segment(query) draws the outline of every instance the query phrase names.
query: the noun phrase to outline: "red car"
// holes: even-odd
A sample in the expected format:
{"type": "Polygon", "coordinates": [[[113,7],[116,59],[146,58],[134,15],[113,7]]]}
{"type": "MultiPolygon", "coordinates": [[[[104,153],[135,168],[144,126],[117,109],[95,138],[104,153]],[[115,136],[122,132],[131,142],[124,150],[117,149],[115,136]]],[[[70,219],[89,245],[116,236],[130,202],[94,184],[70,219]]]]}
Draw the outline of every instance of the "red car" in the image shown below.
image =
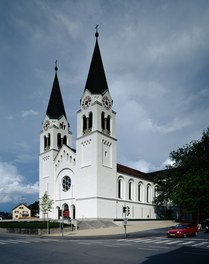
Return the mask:
{"type": "Polygon", "coordinates": [[[196,236],[199,230],[197,225],[191,224],[178,224],[174,227],[171,227],[167,232],[167,236],[170,237],[184,237],[184,238],[188,236],[192,236],[192,235],[196,236]]]}

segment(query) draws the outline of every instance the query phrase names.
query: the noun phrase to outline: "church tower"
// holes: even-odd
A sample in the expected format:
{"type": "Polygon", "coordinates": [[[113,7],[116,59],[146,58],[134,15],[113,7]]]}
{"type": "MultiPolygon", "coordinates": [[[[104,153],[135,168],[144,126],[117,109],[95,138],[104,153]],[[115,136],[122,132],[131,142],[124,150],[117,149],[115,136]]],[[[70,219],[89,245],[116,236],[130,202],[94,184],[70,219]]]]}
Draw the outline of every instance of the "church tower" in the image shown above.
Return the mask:
{"type": "MultiPolygon", "coordinates": [[[[68,218],[81,220],[100,219],[112,219],[124,217],[123,209],[125,204],[129,209],[131,218],[156,218],[155,205],[153,201],[155,195],[154,174],[146,174],[123,165],[117,164],[116,112],[113,109],[113,101],[107,83],[98,41],[99,35],[96,29],[96,40],[84,90],[80,100],[80,106],[77,112],[77,126],[76,149],[72,149],[72,134],[69,129],[69,125],[64,106],[57,74],[58,70],[57,65],[55,65],[55,74],[50,97],[48,105],[40,134],[39,179],[39,198],[41,199],[46,191],[53,203],[53,207],[47,216],[53,219],[68,218]]],[[[40,210],[40,218],[45,217],[40,210]]]]}
{"type": "MultiPolygon", "coordinates": [[[[56,181],[55,164],[55,160],[62,146],[72,147],[72,135],[69,130],[69,126],[63,102],[60,88],[57,73],[58,69],[56,64],[54,80],[49,101],[45,117],[43,122],[42,129],[40,136],[40,145],[39,168],[39,197],[41,198],[46,191],[49,196],[49,198],[53,200],[55,205],[56,199],[56,181]]],[[[50,216],[54,218],[54,212],[52,212],[50,216]]],[[[40,217],[44,217],[43,216],[40,211],[40,217]]]]}
{"type": "Polygon", "coordinates": [[[108,87],[99,47],[98,40],[99,35],[96,31],[96,41],[88,75],[84,91],[80,103],[80,109],[77,113],[77,138],[76,142],[77,170],[77,206],[78,218],[92,218],[96,219],[101,218],[114,218],[116,205],[116,143],[115,118],[116,114],[112,109],[113,102],[108,87]]]}

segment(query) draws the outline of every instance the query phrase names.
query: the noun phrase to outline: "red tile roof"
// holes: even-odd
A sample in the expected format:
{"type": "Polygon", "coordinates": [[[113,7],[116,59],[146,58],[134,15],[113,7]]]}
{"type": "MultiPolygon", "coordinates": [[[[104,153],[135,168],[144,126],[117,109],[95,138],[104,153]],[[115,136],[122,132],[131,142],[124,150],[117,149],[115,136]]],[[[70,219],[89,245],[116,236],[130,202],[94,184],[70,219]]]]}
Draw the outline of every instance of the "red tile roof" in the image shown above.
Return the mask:
{"type": "Polygon", "coordinates": [[[130,176],[138,177],[138,178],[153,182],[155,177],[160,173],[164,171],[158,171],[149,173],[145,173],[129,167],[119,164],[117,164],[117,172],[120,173],[126,174],[130,176]]]}

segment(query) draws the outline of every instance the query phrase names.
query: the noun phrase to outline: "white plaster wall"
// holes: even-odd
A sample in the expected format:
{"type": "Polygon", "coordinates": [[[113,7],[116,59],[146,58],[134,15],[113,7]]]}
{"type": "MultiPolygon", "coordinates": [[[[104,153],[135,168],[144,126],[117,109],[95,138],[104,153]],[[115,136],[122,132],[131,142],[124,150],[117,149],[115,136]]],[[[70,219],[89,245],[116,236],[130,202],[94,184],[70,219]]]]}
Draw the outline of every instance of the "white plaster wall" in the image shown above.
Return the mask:
{"type": "Polygon", "coordinates": [[[94,198],[84,199],[78,199],[76,203],[76,215],[77,219],[83,220],[88,219],[93,219],[97,218],[98,213],[97,210],[97,200],[95,196],[94,198]]]}

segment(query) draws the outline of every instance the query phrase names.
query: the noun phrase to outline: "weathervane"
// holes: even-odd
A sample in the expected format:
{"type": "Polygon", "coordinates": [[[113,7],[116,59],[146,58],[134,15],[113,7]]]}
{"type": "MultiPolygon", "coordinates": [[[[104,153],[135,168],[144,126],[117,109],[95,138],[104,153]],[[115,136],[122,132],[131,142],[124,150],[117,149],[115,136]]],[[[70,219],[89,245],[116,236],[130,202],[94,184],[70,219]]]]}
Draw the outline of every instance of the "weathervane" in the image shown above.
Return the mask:
{"type": "Polygon", "coordinates": [[[98,28],[99,24],[97,24],[95,28],[96,30],[95,37],[98,38],[99,37],[98,28]]]}

